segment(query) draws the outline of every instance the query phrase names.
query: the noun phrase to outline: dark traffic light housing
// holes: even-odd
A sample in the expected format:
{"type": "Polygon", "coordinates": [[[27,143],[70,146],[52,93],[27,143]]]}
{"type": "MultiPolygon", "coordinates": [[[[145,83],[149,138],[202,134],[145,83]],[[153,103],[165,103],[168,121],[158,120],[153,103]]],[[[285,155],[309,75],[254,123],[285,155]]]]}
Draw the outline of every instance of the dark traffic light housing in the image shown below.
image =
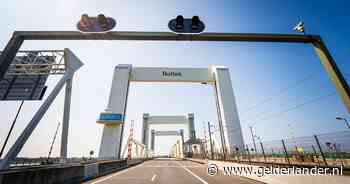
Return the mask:
{"type": "Polygon", "coordinates": [[[99,14],[97,18],[97,21],[101,28],[104,29],[108,29],[108,20],[103,14],[99,14]]]}
{"type": "Polygon", "coordinates": [[[183,29],[184,25],[184,19],[182,15],[181,15],[177,16],[177,17],[175,21],[175,26],[176,30],[180,30],[183,29]]]}
{"type": "Polygon", "coordinates": [[[193,16],[192,19],[192,28],[193,30],[197,30],[199,28],[200,20],[198,16],[193,16]]]}
{"type": "Polygon", "coordinates": [[[83,14],[81,17],[80,21],[77,24],[77,26],[78,30],[84,33],[104,33],[110,31],[115,27],[116,23],[116,22],[113,18],[109,17],[104,16],[106,15],[100,14],[96,17],[90,17],[86,14],[83,14]]]}
{"type": "Polygon", "coordinates": [[[204,31],[205,27],[204,23],[200,20],[199,16],[194,16],[190,19],[191,18],[185,18],[181,15],[179,15],[174,19],[170,20],[170,21],[168,24],[169,29],[176,33],[185,34],[196,34],[200,33],[204,31]]]}

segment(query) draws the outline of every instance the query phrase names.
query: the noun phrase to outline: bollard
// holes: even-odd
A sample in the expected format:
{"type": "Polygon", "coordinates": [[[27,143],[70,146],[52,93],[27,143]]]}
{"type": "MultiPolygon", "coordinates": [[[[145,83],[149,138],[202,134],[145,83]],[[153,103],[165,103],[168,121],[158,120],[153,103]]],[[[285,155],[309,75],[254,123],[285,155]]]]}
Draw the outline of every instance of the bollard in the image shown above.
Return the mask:
{"type": "Polygon", "coordinates": [[[334,145],[335,143],[335,150],[336,156],[337,158],[335,159],[339,158],[341,162],[342,167],[344,167],[344,162],[341,154],[340,154],[337,146],[335,142],[334,145]]]}
{"type": "Polygon", "coordinates": [[[312,148],[315,155],[317,159],[318,166],[320,166],[320,164],[317,152],[313,144],[312,147],[312,148]]]}
{"type": "Polygon", "coordinates": [[[249,148],[247,144],[246,145],[246,149],[248,156],[248,162],[251,163],[251,158],[249,148]]]}

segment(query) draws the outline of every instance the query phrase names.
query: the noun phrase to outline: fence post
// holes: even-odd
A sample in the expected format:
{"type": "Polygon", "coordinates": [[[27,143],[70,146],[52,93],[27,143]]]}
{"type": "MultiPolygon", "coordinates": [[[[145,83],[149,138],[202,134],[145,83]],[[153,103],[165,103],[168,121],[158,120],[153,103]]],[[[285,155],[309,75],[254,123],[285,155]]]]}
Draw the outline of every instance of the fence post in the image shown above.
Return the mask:
{"type": "Polygon", "coordinates": [[[251,160],[249,148],[247,144],[246,145],[246,150],[248,154],[248,160],[250,164],[251,162],[251,160]]]}
{"type": "Polygon", "coordinates": [[[281,140],[282,142],[285,154],[286,160],[288,163],[289,165],[290,163],[289,156],[288,155],[285,144],[285,143],[283,139],[281,140]]]}
{"type": "Polygon", "coordinates": [[[312,148],[317,159],[318,166],[320,166],[320,164],[317,152],[313,144],[312,147],[312,148]]]}
{"type": "Polygon", "coordinates": [[[336,156],[337,157],[340,159],[342,167],[344,167],[344,164],[342,156],[339,154],[339,151],[337,146],[335,142],[334,144],[336,156]]]}
{"type": "Polygon", "coordinates": [[[265,164],[267,161],[264,149],[262,142],[260,142],[261,148],[264,158],[265,164]]]}
{"type": "Polygon", "coordinates": [[[327,167],[328,165],[328,164],[325,157],[320,144],[317,136],[318,135],[314,135],[315,140],[317,144],[322,157],[324,162],[327,167]]]}
{"type": "MultiPolygon", "coordinates": [[[[241,160],[242,153],[241,152],[243,151],[238,149],[240,148],[236,147],[235,152],[236,150],[237,160],[239,163],[241,160]]],[[[243,147],[244,147],[244,146],[243,145],[243,147]]]]}

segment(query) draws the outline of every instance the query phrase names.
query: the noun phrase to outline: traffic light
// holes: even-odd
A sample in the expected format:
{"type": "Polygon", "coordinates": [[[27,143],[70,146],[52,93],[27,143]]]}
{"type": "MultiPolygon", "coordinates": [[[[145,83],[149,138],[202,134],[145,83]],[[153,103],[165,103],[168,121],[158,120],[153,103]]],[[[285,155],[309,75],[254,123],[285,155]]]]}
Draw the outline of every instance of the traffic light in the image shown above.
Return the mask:
{"type": "Polygon", "coordinates": [[[168,24],[169,29],[176,33],[183,34],[197,34],[203,32],[203,31],[205,28],[205,27],[204,23],[200,20],[199,16],[194,16],[191,18],[185,18],[181,15],[179,15],[174,19],[170,20],[168,24]]]}
{"type": "Polygon", "coordinates": [[[96,17],[90,17],[86,14],[82,14],[81,18],[77,25],[78,30],[84,33],[104,33],[110,31],[115,27],[116,23],[116,22],[113,18],[109,17],[104,16],[106,15],[100,14],[96,17]]]}
{"type": "Polygon", "coordinates": [[[102,14],[99,14],[97,18],[98,23],[101,27],[102,28],[104,29],[108,29],[108,21],[106,17],[102,14]]]}
{"type": "Polygon", "coordinates": [[[178,17],[177,15],[175,27],[177,30],[182,29],[183,29],[184,25],[184,19],[182,15],[179,15],[178,17]]]}
{"type": "Polygon", "coordinates": [[[199,28],[200,21],[198,16],[193,16],[192,19],[192,29],[194,29],[195,30],[199,28]]]}

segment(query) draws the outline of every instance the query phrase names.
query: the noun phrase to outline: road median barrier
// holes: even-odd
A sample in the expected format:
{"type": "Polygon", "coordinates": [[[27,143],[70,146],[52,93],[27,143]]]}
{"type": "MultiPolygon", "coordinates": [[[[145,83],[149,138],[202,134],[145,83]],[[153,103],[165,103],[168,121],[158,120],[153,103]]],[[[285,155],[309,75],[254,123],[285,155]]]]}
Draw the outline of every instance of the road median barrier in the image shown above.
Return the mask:
{"type": "Polygon", "coordinates": [[[112,173],[142,163],[145,159],[135,159],[133,160],[108,160],[100,161],[93,163],[84,163],[72,165],[55,165],[43,167],[38,167],[18,169],[12,169],[4,171],[0,171],[0,184],[24,184],[22,183],[31,184],[69,184],[78,183],[92,179],[112,173]]]}

